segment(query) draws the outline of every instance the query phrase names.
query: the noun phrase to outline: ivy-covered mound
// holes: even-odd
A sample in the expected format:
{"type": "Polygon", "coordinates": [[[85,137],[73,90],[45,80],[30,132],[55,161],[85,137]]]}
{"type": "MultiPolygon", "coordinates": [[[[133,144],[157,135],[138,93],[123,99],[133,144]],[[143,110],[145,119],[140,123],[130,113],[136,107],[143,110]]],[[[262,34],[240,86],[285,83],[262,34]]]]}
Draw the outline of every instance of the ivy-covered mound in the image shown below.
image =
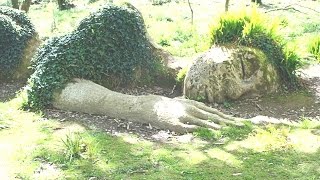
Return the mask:
{"type": "Polygon", "coordinates": [[[299,56],[294,51],[287,48],[286,43],[277,31],[277,27],[279,24],[272,22],[261,14],[255,9],[251,9],[244,12],[230,12],[221,16],[217,24],[214,24],[211,29],[211,45],[219,45],[236,46],[240,45],[250,47],[257,48],[261,50],[266,54],[267,58],[278,70],[281,79],[285,87],[293,90],[299,87],[299,85],[295,71],[302,66],[299,56]]]}
{"type": "Polygon", "coordinates": [[[154,53],[154,48],[148,37],[143,19],[139,11],[129,4],[126,4],[122,6],[108,5],[81,21],[79,27],[71,33],[61,37],[49,40],[38,52],[33,61],[33,68],[36,70],[29,80],[28,95],[28,106],[35,109],[42,108],[50,104],[52,100],[54,91],[63,88],[67,82],[74,78],[80,78],[87,79],[111,88],[120,85],[126,85],[149,84],[160,74],[164,72],[164,67],[158,55],[154,53]]]}
{"type": "Polygon", "coordinates": [[[27,16],[22,12],[18,10],[7,7],[0,7],[0,67],[0,80],[5,80],[13,78],[14,74],[16,73],[17,69],[24,60],[29,61],[31,59],[26,59],[25,50],[29,43],[33,38],[37,36],[34,27],[27,16]]]}

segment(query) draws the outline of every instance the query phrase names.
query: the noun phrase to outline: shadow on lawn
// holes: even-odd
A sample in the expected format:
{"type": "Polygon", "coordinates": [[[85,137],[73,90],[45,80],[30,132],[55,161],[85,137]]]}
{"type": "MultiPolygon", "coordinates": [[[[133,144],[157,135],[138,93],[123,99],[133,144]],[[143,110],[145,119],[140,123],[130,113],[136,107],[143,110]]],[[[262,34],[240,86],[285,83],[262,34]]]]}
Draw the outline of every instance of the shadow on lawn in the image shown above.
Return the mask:
{"type": "Polygon", "coordinates": [[[166,144],[156,142],[152,142],[139,138],[131,134],[122,134],[117,137],[108,135],[104,132],[85,130],[81,135],[88,148],[91,148],[91,155],[85,158],[81,157],[70,162],[63,161],[63,151],[47,151],[36,156],[49,162],[57,164],[63,171],[68,178],[87,179],[94,177],[98,179],[200,179],[297,179],[316,179],[320,178],[320,174],[319,161],[320,161],[319,136],[309,134],[310,130],[301,130],[307,135],[317,141],[314,146],[309,144],[301,146],[308,146],[310,151],[306,152],[297,147],[281,143],[274,145],[267,143],[262,147],[266,149],[256,149],[260,142],[256,141],[257,145],[252,144],[249,137],[240,141],[230,141],[226,144],[220,145],[215,145],[206,141],[196,140],[192,143],[166,144]]]}

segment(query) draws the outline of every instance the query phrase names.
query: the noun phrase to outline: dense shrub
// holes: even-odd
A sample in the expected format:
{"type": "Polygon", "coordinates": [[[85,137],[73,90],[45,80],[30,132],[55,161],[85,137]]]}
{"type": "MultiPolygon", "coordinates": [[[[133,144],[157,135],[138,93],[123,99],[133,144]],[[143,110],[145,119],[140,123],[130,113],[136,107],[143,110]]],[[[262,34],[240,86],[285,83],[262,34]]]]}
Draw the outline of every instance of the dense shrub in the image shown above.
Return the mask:
{"type": "Polygon", "coordinates": [[[23,58],[23,53],[26,46],[29,40],[36,34],[33,26],[28,17],[24,13],[14,9],[7,7],[0,7],[0,66],[0,77],[7,77],[5,78],[11,77],[15,70],[21,62],[23,58]]]}
{"type": "Polygon", "coordinates": [[[271,22],[260,14],[254,9],[250,11],[233,12],[222,15],[219,20],[217,24],[212,25],[211,30],[211,45],[218,44],[227,45],[225,44],[241,45],[258,48],[262,50],[266,55],[271,62],[277,67],[283,81],[287,87],[294,89],[298,87],[297,78],[295,74],[295,70],[301,66],[300,59],[295,52],[291,50],[287,50],[285,43],[277,31],[278,23],[271,22]]]}
{"type": "Polygon", "coordinates": [[[320,36],[313,38],[309,43],[308,47],[308,51],[315,56],[318,61],[320,62],[320,36]]]}
{"type": "Polygon", "coordinates": [[[49,40],[38,52],[33,61],[33,65],[35,72],[31,77],[29,81],[28,98],[28,106],[37,109],[49,105],[53,97],[53,91],[63,88],[65,84],[73,78],[81,78],[88,79],[111,88],[117,85],[123,85],[144,83],[150,83],[158,75],[163,72],[163,66],[158,57],[154,52],[152,44],[149,41],[143,19],[139,11],[129,4],[122,6],[109,5],[105,7],[81,21],[80,25],[71,33],[61,37],[49,40]]]}

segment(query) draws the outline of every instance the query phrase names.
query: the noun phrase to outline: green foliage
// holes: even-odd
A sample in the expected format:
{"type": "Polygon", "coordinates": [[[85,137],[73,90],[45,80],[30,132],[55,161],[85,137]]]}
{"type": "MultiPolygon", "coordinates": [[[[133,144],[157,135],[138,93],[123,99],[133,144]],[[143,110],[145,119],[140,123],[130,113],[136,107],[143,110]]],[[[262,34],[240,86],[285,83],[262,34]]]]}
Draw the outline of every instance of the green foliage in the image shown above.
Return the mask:
{"type": "Polygon", "coordinates": [[[269,125],[262,129],[263,128],[260,128],[255,130],[255,133],[251,134],[251,137],[255,137],[256,138],[264,144],[264,149],[268,151],[280,150],[287,150],[292,148],[292,145],[289,140],[289,136],[291,129],[285,126],[276,127],[272,125],[269,125]]]}
{"type": "Polygon", "coordinates": [[[204,37],[198,34],[197,30],[193,27],[192,26],[188,28],[186,27],[178,26],[177,28],[170,38],[171,38],[172,53],[175,55],[181,56],[192,55],[192,54],[204,51],[208,49],[208,44],[204,37]]]}
{"type": "Polygon", "coordinates": [[[184,68],[182,68],[178,73],[176,79],[177,82],[182,83],[183,83],[186,75],[188,71],[188,68],[186,67],[184,68]]]}
{"type": "Polygon", "coordinates": [[[29,81],[28,96],[28,106],[35,109],[40,109],[50,104],[53,97],[53,91],[63,88],[65,84],[73,78],[84,78],[112,88],[118,85],[124,85],[145,84],[150,83],[155,77],[164,72],[160,59],[153,51],[153,47],[148,39],[143,19],[138,11],[134,8],[127,5],[121,6],[108,5],[97,12],[82,20],[76,30],[71,33],[61,37],[49,40],[38,52],[33,61],[33,67],[36,71],[31,77],[29,81]]]}
{"type": "Polygon", "coordinates": [[[153,38],[157,44],[161,45],[165,50],[170,52],[174,56],[185,57],[189,57],[193,56],[197,53],[206,51],[209,47],[209,40],[207,37],[207,32],[203,32],[194,25],[191,25],[189,21],[182,18],[188,15],[170,14],[161,12],[155,13],[153,15],[147,16],[146,21],[149,28],[150,34],[153,38]],[[159,29],[165,29],[165,31],[159,31],[159,29]]]}
{"type": "Polygon", "coordinates": [[[212,25],[210,32],[211,32],[211,40],[210,44],[222,44],[236,42],[240,41],[242,36],[242,32],[246,21],[245,17],[239,16],[241,17],[235,16],[238,14],[227,14],[225,15],[220,17],[219,23],[212,25]]]}
{"type": "Polygon", "coordinates": [[[232,102],[226,101],[224,101],[223,104],[224,107],[228,109],[230,109],[232,106],[232,102]]]}
{"type": "Polygon", "coordinates": [[[245,11],[229,13],[225,14],[221,16],[219,22],[211,27],[211,45],[218,44],[227,44],[242,45],[257,48],[263,51],[266,55],[269,60],[277,67],[283,82],[287,87],[294,89],[298,87],[297,78],[295,74],[295,70],[301,66],[300,58],[298,56],[294,51],[286,50],[286,44],[281,37],[277,31],[279,24],[278,22],[270,22],[258,12],[257,13],[256,9],[251,9],[251,11],[245,11]]]}
{"type": "Polygon", "coordinates": [[[81,138],[80,134],[76,133],[70,134],[72,133],[68,134],[67,134],[65,139],[61,139],[62,143],[63,143],[64,151],[65,158],[69,160],[67,161],[71,162],[73,159],[80,158],[82,153],[84,153],[86,150],[86,145],[82,142],[82,138],[81,138]]]}
{"type": "Polygon", "coordinates": [[[309,42],[308,49],[308,51],[315,56],[318,61],[320,62],[320,36],[318,36],[314,38],[309,42]]]}
{"type": "Polygon", "coordinates": [[[250,134],[251,134],[254,129],[254,127],[252,123],[250,122],[244,122],[244,126],[238,127],[240,126],[229,126],[221,130],[221,132],[222,136],[227,137],[231,139],[233,139],[240,140],[245,138],[250,134]]]}
{"type": "Polygon", "coordinates": [[[0,77],[10,77],[14,72],[14,71],[22,60],[23,56],[23,52],[28,42],[35,34],[35,30],[33,26],[28,17],[24,13],[14,9],[7,7],[0,7],[0,34],[1,38],[0,39],[0,77]]]}
{"type": "Polygon", "coordinates": [[[303,33],[307,33],[320,32],[320,23],[318,22],[314,22],[310,23],[311,22],[304,24],[304,26],[303,33]]]}
{"type": "Polygon", "coordinates": [[[220,131],[216,131],[206,128],[199,128],[195,130],[196,131],[192,133],[197,137],[207,140],[217,140],[221,138],[222,136],[221,132],[220,131]]]}
{"type": "Polygon", "coordinates": [[[193,134],[197,137],[199,137],[206,140],[218,140],[222,138],[225,138],[235,140],[241,140],[248,137],[254,130],[255,128],[251,122],[244,122],[244,126],[238,127],[240,126],[229,126],[225,127],[220,130],[214,130],[206,128],[197,128],[193,134]]]}
{"type": "Polygon", "coordinates": [[[319,129],[320,125],[320,122],[312,119],[313,118],[310,118],[302,116],[303,117],[300,117],[299,127],[303,129],[319,129]]]}

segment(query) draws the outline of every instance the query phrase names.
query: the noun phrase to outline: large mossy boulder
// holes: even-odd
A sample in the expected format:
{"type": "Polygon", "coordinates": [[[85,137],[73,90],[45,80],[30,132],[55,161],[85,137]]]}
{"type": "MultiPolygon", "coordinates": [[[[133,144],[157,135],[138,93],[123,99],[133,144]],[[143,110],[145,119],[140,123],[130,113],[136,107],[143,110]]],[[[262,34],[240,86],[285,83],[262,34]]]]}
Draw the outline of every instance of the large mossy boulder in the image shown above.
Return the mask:
{"type": "Polygon", "coordinates": [[[255,49],[241,46],[235,47],[229,46],[231,47],[214,47],[196,59],[190,68],[186,76],[184,84],[184,94],[187,98],[200,101],[212,102],[216,102],[220,103],[229,100],[235,100],[245,96],[250,97],[276,92],[280,87],[281,85],[277,69],[270,62],[262,51],[255,49]]]}
{"type": "Polygon", "coordinates": [[[30,64],[31,59],[40,43],[38,36],[30,20],[26,15],[26,14],[18,10],[7,7],[0,7],[0,71],[0,81],[17,80],[26,80],[31,73],[27,68],[30,64]]]}
{"type": "Polygon", "coordinates": [[[54,91],[64,88],[65,84],[75,78],[80,78],[93,81],[108,88],[113,89],[118,86],[150,85],[166,78],[168,73],[163,56],[150,40],[146,30],[145,24],[140,12],[130,4],[125,4],[122,6],[109,5],[94,13],[82,20],[77,28],[71,33],[61,37],[54,38],[46,42],[33,59],[33,67],[35,71],[29,80],[28,99],[28,105],[33,108],[41,108],[51,104],[54,91]]]}

